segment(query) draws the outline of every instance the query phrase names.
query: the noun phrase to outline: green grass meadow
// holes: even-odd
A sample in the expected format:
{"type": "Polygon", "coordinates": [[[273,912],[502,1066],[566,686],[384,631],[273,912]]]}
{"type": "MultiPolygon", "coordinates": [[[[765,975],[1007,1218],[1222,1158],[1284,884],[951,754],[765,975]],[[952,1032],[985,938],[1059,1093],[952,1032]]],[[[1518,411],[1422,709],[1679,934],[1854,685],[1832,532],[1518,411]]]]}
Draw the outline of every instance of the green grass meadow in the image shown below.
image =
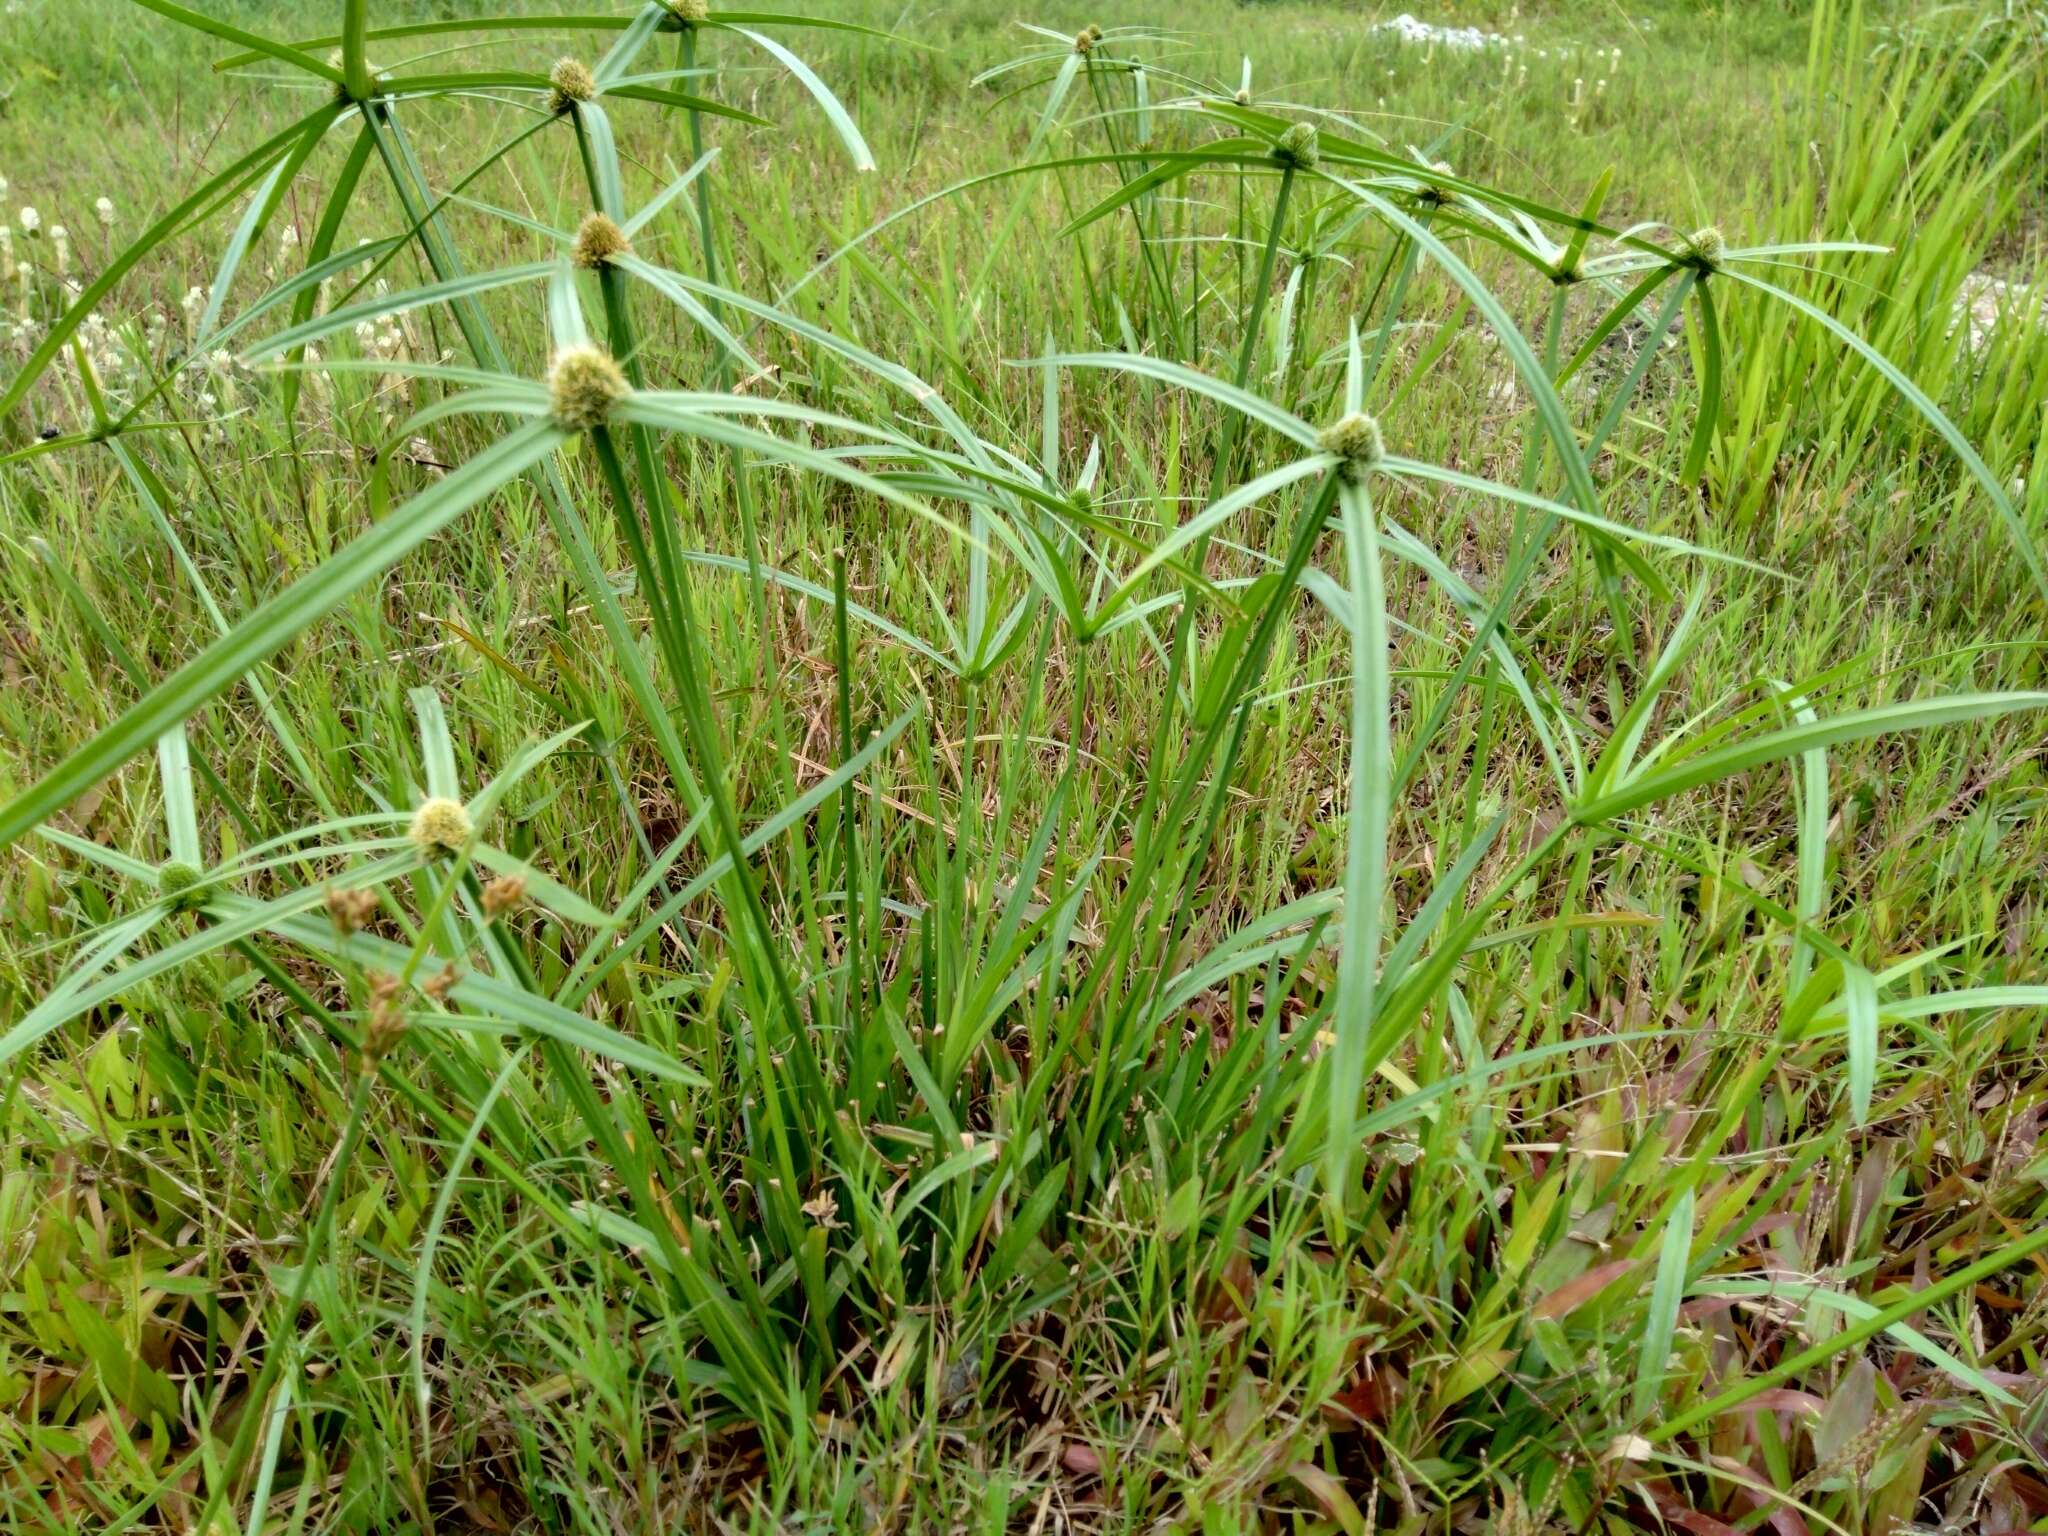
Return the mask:
{"type": "Polygon", "coordinates": [[[1371,4],[1204,0],[1042,10],[989,0],[815,0],[757,11],[679,0],[9,0],[0,11],[0,1521],[4,1533],[1083,1532],[1778,1536],[2048,1532],[2048,11],[2027,0],[1414,4],[1413,37],[1371,4]]]}

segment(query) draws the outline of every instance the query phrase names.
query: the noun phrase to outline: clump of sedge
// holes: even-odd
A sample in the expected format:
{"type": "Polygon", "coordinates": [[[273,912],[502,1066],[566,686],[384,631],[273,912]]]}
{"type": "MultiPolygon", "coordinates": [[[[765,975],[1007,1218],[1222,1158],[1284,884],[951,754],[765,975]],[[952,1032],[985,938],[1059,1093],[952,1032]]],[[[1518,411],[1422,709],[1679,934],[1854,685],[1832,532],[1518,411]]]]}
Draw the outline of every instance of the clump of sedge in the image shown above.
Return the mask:
{"type": "Polygon", "coordinates": [[[596,83],[588,67],[579,60],[572,57],[563,57],[556,62],[550,74],[549,111],[556,116],[568,113],[576,103],[590,102],[596,95],[596,83]]]}
{"type": "Polygon", "coordinates": [[[613,409],[630,393],[630,386],[616,361],[605,350],[589,344],[565,348],[556,355],[548,379],[551,415],[557,424],[568,431],[588,431],[606,423],[613,409]]]}
{"type": "Polygon", "coordinates": [[[572,249],[572,260],[580,267],[595,270],[609,265],[616,257],[630,252],[631,244],[616,222],[603,213],[592,213],[584,219],[578,230],[572,249]]]}
{"type": "Polygon", "coordinates": [[[1340,459],[1340,472],[1354,484],[1360,481],[1385,458],[1384,437],[1376,419],[1364,413],[1352,412],[1325,427],[1318,435],[1318,448],[1340,459]]]}
{"type": "Polygon", "coordinates": [[[467,810],[460,802],[444,797],[434,797],[425,801],[414,814],[409,830],[410,839],[419,851],[427,857],[456,854],[467,844],[473,834],[473,822],[467,810]]]}

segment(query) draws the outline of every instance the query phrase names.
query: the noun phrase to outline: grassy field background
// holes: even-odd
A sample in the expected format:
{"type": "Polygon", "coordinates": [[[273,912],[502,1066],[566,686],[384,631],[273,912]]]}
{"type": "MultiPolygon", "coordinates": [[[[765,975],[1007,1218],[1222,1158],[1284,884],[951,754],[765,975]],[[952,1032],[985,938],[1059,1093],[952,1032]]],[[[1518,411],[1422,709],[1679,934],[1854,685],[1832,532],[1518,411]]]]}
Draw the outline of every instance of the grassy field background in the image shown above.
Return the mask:
{"type": "MultiPolygon", "coordinates": [[[[1384,934],[1408,967],[1483,914],[1364,1087],[1348,1184],[1323,1189],[1323,1076],[1344,1046],[1358,611],[1343,537],[1322,534],[1301,593],[1266,589],[1308,492],[1255,504],[1220,528],[1177,667],[1178,578],[1143,589],[1161,607],[1085,642],[1029,603],[999,664],[962,678],[977,577],[966,542],[867,490],[681,437],[662,449],[717,731],[698,733],[592,444],[560,455],[617,607],[698,767],[764,841],[751,868],[664,904],[713,854],[538,489],[508,483],[188,715],[182,748],[97,779],[1,861],[0,1088],[0,1526],[28,1531],[1279,1530],[2048,1530],[2048,1260],[2037,1248],[1877,1330],[1857,1326],[2047,1224],[2043,717],[2009,708],[1767,762],[1614,817],[1525,871],[1598,777],[1556,770],[1495,660],[1460,671],[1476,622],[1527,552],[1502,629],[1562,740],[1596,758],[1638,726],[1682,763],[1700,731],[2043,688],[2042,599],[2019,544],[1934,426],[1818,321],[1713,275],[1723,366],[1692,476],[1706,344],[1696,306],[1659,326],[1653,301],[1591,350],[1561,390],[1616,521],[1681,544],[1615,607],[1590,543],[1530,544],[1527,508],[1414,480],[1379,494],[1386,562],[1384,934]],[[408,866],[340,936],[385,939],[425,990],[408,1016],[361,952],[224,932],[231,908],[155,901],[166,859],[237,871],[224,901],[319,899],[392,850],[424,794],[466,798],[515,765],[485,831],[524,900],[408,866]],[[532,1033],[433,978],[459,961],[558,1000],[681,1068],[675,1079],[532,1033]],[[105,936],[158,911],[119,977],[49,1032],[23,1036],[105,936]],[[1211,700],[1247,644],[1231,594],[1284,615],[1235,715],[1211,700]],[[806,990],[793,1036],[768,1002],[784,969],[806,990]],[[1760,1395],[1696,1424],[1683,1415],[1744,1381],[1760,1395]],[[1227,716],[1232,754],[1213,775],[1195,743],[1227,716]],[[1194,834],[1158,818],[1184,774],[1194,834]],[[364,1071],[366,1029],[409,1025],[364,1071]],[[872,732],[854,789],[827,777],[872,732]],[[522,748],[590,721],[538,764],[522,748]],[[316,826],[328,851],[269,845],[316,826]]],[[[1392,452],[1556,498],[1528,387],[1440,262],[1417,261],[1388,328],[1385,286],[1413,248],[1319,193],[1292,204],[1250,355],[1273,178],[1224,167],[1163,188],[1142,247],[1125,212],[1062,234],[1121,174],[1107,163],[980,184],[862,232],[957,183],[1136,129],[1123,80],[1076,89],[1033,144],[1059,55],[988,81],[982,72],[1095,20],[1151,68],[1156,142],[1203,138],[1176,74],[1506,190],[1572,211],[1612,172],[1599,219],[1671,244],[1711,224],[1736,248],[1826,239],[1889,250],[1769,259],[1760,269],[1889,357],[1976,448],[2033,541],[2048,522],[2044,216],[2048,216],[2048,14],[2022,6],[1481,5],[1420,15],[1508,39],[1471,52],[1391,37],[1371,7],[1213,0],[1038,14],[982,0],[806,6],[900,36],[771,27],[840,96],[877,162],[860,173],[819,106],[768,52],[711,29],[697,89],[773,125],[707,118],[720,280],[909,370],[1061,496],[1122,562],[1285,453],[1198,394],[1125,372],[1036,367],[1047,350],[1167,355],[1321,423],[1340,413],[1353,318],[1387,351],[1372,408],[1392,452]]],[[[408,419],[474,351],[442,305],[340,329],[287,412],[282,374],[242,357],[284,312],[215,351],[201,319],[241,202],[155,246],[102,305],[85,350],[117,401],[199,350],[129,432],[99,443],[80,365],[61,359],[0,426],[0,801],[21,794],[247,614],[488,452],[490,421],[408,419]]],[[[1,383],[91,277],[188,190],[322,99],[282,64],[216,72],[229,46],[116,0],[15,0],[0,17],[0,167],[9,222],[1,383]]],[[[646,302],[638,359],[665,381],[920,431],[920,400],[764,320],[738,328],[757,369],[734,369],[676,306],[646,302]]],[[[591,201],[568,131],[550,126],[467,185],[442,222],[472,271],[549,258],[591,201]]],[[[1620,290],[1551,284],[1475,239],[1457,244],[1555,374],[1620,290]]],[[[298,168],[222,305],[233,316],[303,266],[349,143],[339,134],[298,168]]],[[[509,87],[407,108],[425,184],[438,193],[535,114],[509,87]]],[[[610,103],[630,206],[694,160],[678,110],[610,103]]],[[[526,31],[477,49],[430,37],[375,44],[383,68],[547,67],[592,38],[526,31]]],[[[484,301],[516,374],[547,370],[545,294],[535,282],[484,301]]],[[[270,38],[318,35],[338,7],[216,0],[200,9],[270,38]]],[[[634,236],[648,260],[707,270],[687,197],[634,236]]],[[[406,232],[409,217],[372,167],[336,247],[406,232]]],[[[364,302],[435,279],[403,242],[364,302]]],[[[998,559],[987,606],[999,616],[1030,589],[998,559]]],[[[378,2],[372,25],[465,11],[378,2]]]]}

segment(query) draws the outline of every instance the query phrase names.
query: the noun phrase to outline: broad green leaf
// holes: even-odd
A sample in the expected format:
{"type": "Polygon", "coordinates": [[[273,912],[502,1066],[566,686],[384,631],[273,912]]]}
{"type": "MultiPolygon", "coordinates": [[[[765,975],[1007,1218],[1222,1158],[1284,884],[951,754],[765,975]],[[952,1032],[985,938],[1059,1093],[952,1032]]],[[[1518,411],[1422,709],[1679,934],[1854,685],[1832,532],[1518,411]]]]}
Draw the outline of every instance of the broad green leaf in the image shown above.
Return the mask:
{"type": "Polygon", "coordinates": [[[1681,1304],[1685,1295],[1695,1215],[1695,1191],[1689,1184],[1668,1203],[1663,1214],[1663,1230],[1659,1259],[1643,1330],[1634,1395],[1634,1410],[1638,1417],[1647,1417],[1655,1408],[1663,1386],[1681,1304]]]}

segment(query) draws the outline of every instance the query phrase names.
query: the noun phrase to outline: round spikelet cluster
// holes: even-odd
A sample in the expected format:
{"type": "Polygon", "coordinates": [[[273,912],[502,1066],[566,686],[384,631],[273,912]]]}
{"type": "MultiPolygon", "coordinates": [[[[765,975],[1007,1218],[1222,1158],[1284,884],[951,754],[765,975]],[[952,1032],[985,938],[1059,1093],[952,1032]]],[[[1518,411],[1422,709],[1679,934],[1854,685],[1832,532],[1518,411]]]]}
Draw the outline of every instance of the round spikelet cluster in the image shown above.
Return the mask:
{"type": "MultiPolygon", "coordinates": [[[[1427,206],[1440,206],[1448,202],[1453,194],[1447,189],[1432,182],[1423,184],[1418,193],[1418,200],[1427,206]]],[[[1456,175],[1448,161],[1438,160],[1431,163],[1428,168],[1431,173],[1447,178],[1456,175]]]]}
{"type": "Polygon", "coordinates": [[[159,893],[166,899],[179,906],[191,905],[200,895],[199,889],[205,877],[200,869],[185,861],[172,860],[159,867],[155,875],[159,893]]]}
{"type": "Polygon", "coordinates": [[[596,94],[596,83],[588,67],[575,57],[563,57],[556,62],[550,74],[549,110],[556,115],[566,114],[577,103],[592,101],[596,94]]]}
{"type": "Polygon", "coordinates": [[[548,379],[551,415],[557,424],[569,431],[587,431],[604,424],[615,407],[630,393],[630,386],[619,366],[609,353],[591,344],[565,348],[555,356],[548,379]]]}
{"type": "Polygon", "coordinates": [[[1100,26],[1092,23],[1075,36],[1073,47],[1074,52],[1085,57],[1093,52],[1103,39],[1103,32],[1100,26]]]}
{"type": "Polygon", "coordinates": [[[1248,106],[1252,103],[1253,95],[1249,88],[1241,87],[1234,93],[1233,100],[1238,106],[1248,106]]]}
{"type": "Polygon", "coordinates": [[[473,833],[473,824],[467,809],[460,802],[444,797],[434,797],[426,800],[415,812],[409,828],[409,837],[418,850],[427,857],[456,853],[466,845],[473,833]]]}
{"type": "Polygon", "coordinates": [[[1688,241],[1689,254],[1694,265],[1707,272],[1718,270],[1726,250],[1726,239],[1716,226],[1705,226],[1695,232],[1688,241]]]}
{"type": "MultiPolygon", "coordinates": [[[[354,99],[345,78],[334,82],[332,89],[334,100],[343,104],[353,103],[354,99]]],[[[330,52],[327,62],[337,72],[345,70],[345,56],[342,50],[336,49],[330,52]]],[[[373,64],[368,67],[373,87],[384,82],[385,76],[373,64]]]]}
{"type": "Polygon", "coordinates": [[[694,28],[708,20],[709,12],[706,0],[661,0],[671,22],[683,28],[694,28]]]}
{"type": "Polygon", "coordinates": [[[1306,122],[1297,122],[1284,131],[1275,141],[1270,152],[1271,158],[1280,165],[1303,171],[1315,169],[1320,159],[1318,133],[1314,125],[1306,122]]]}
{"type": "Polygon", "coordinates": [[[631,245],[624,233],[612,219],[603,213],[592,213],[584,219],[578,230],[572,249],[572,258],[577,266],[594,270],[607,266],[617,257],[631,251],[631,245]]]}
{"type": "Polygon", "coordinates": [[[1317,437],[1318,448],[1341,459],[1343,475],[1355,482],[1361,479],[1385,457],[1384,439],[1379,424],[1371,415],[1352,411],[1324,428],[1317,437]]]}

